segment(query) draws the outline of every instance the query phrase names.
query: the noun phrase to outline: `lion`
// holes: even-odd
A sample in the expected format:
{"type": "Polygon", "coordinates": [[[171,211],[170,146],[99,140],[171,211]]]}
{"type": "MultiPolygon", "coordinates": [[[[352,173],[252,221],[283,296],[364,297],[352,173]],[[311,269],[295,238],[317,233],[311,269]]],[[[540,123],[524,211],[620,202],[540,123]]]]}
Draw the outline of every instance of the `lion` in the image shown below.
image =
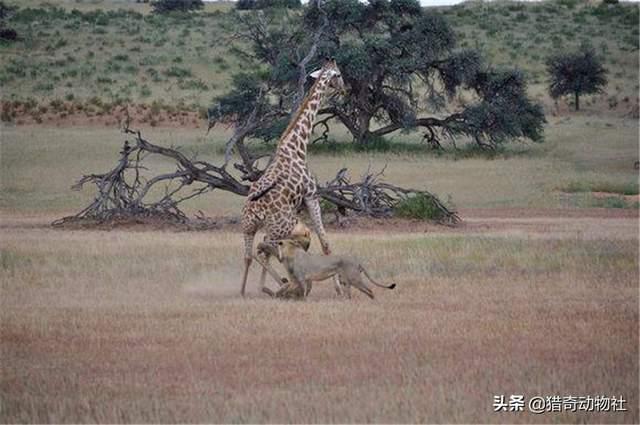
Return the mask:
{"type": "MultiPolygon", "coordinates": [[[[263,288],[263,292],[273,297],[277,294],[265,287],[262,283],[264,280],[266,273],[269,273],[280,286],[279,292],[283,290],[284,285],[288,284],[288,279],[280,277],[276,271],[269,265],[269,258],[272,254],[273,250],[265,249],[265,247],[272,247],[275,242],[269,242],[265,241],[261,243],[260,242],[257,253],[260,255],[254,258],[263,268],[261,279],[261,285],[263,288]]],[[[290,239],[296,242],[304,251],[308,251],[311,243],[311,231],[303,222],[299,221],[291,232],[290,239]]],[[[288,297],[298,297],[301,295],[294,292],[290,292],[288,297]]]]}
{"type": "Polygon", "coordinates": [[[258,249],[276,257],[285,267],[292,282],[282,287],[275,295],[280,297],[299,296],[305,297],[309,294],[313,281],[319,281],[338,276],[339,285],[344,287],[347,297],[351,298],[351,285],[371,298],[375,298],[373,292],[365,283],[361,275],[362,272],[374,285],[388,289],[394,289],[397,285],[393,283],[386,285],[376,282],[359,262],[339,255],[314,256],[306,252],[296,240],[287,239],[275,242],[275,246],[270,244],[259,244],[258,249]]]}

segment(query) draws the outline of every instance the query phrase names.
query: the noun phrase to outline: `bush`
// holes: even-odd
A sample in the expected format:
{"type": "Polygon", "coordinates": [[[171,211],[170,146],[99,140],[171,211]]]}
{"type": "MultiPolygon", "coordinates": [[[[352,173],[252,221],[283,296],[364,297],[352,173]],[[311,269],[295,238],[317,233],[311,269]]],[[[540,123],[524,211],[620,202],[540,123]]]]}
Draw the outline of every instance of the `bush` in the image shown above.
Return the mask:
{"type": "Polygon", "coordinates": [[[255,5],[256,1],[254,0],[238,0],[236,4],[236,9],[239,10],[250,10],[255,9],[255,5]]]}
{"type": "Polygon", "coordinates": [[[578,4],[578,0],[559,0],[558,3],[563,6],[569,9],[573,9],[578,4]]]}
{"type": "Polygon", "coordinates": [[[176,67],[178,66],[173,66],[162,72],[168,77],[173,77],[180,78],[191,77],[192,75],[191,70],[186,68],[176,67]]]}
{"type": "Polygon", "coordinates": [[[18,35],[16,31],[14,29],[8,28],[2,28],[4,29],[0,29],[0,40],[9,41],[15,41],[18,39],[18,35]]]}
{"type": "Polygon", "coordinates": [[[300,0],[238,0],[236,4],[236,9],[239,10],[267,9],[268,8],[281,8],[296,9],[301,7],[302,5],[300,0]]]}
{"type": "Polygon", "coordinates": [[[204,4],[202,0],[156,0],[151,3],[154,13],[184,12],[189,12],[204,8],[204,4]]]}
{"type": "Polygon", "coordinates": [[[405,199],[394,206],[394,212],[399,217],[427,220],[439,221],[445,218],[445,214],[443,210],[438,207],[438,202],[434,197],[424,194],[420,194],[405,199]]]}
{"type": "Polygon", "coordinates": [[[628,206],[626,201],[620,197],[616,197],[612,196],[613,197],[607,197],[603,199],[596,198],[592,201],[591,206],[595,207],[606,208],[613,208],[618,209],[625,208],[628,206]]]}
{"type": "Polygon", "coordinates": [[[204,91],[209,89],[206,83],[199,79],[188,79],[190,80],[179,81],[178,83],[178,87],[183,90],[200,90],[204,91]]]}
{"type": "Polygon", "coordinates": [[[622,195],[638,195],[640,192],[640,188],[637,182],[620,183],[602,182],[597,183],[584,181],[573,181],[561,190],[568,193],[593,192],[599,192],[616,193],[622,195]]]}

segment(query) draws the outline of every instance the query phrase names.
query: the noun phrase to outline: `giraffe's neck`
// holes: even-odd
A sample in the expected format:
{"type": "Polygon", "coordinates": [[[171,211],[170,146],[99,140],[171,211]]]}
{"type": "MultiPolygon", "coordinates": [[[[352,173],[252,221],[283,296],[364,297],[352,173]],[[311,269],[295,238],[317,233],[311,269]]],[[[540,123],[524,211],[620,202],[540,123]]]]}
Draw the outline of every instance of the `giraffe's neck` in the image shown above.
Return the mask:
{"type": "Polygon", "coordinates": [[[322,78],[316,81],[301,104],[289,125],[283,134],[278,145],[277,153],[282,154],[286,152],[296,153],[299,159],[306,160],[306,151],[312,127],[324,96],[328,83],[325,79],[322,78]]]}

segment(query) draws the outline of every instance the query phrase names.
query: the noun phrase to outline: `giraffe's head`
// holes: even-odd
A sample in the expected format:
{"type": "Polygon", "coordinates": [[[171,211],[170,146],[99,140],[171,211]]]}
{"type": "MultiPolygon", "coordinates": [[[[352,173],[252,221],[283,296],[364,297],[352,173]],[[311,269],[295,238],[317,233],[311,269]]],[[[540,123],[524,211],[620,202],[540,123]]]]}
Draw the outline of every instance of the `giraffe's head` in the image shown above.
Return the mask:
{"type": "Polygon", "coordinates": [[[339,69],[334,58],[327,58],[322,68],[315,71],[310,74],[311,77],[317,79],[322,79],[327,80],[329,87],[342,95],[346,94],[345,86],[339,69]]]}

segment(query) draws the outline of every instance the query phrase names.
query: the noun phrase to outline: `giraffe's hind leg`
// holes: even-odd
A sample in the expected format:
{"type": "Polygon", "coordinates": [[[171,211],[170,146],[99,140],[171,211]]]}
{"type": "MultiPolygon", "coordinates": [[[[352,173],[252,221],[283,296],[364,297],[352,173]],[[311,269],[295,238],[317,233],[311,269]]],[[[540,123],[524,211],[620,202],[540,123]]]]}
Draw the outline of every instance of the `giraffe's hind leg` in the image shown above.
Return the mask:
{"type": "Polygon", "coordinates": [[[278,273],[273,270],[269,263],[270,255],[266,253],[260,254],[254,258],[262,267],[262,271],[260,281],[260,288],[262,292],[270,296],[277,295],[272,291],[266,287],[265,283],[266,279],[266,273],[268,272],[277,283],[282,287],[286,282],[286,280],[279,276],[278,273]]]}
{"type": "Polygon", "coordinates": [[[244,298],[249,269],[252,263],[253,258],[252,254],[253,244],[255,233],[245,233],[244,236],[245,247],[244,254],[244,261],[245,265],[241,287],[241,294],[244,298]]]}
{"type": "MultiPolygon", "coordinates": [[[[266,235],[263,243],[269,244],[273,247],[280,240],[291,238],[293,230],[298,221],[294,209],[283,209],[279,214],[270,216],[266,226],[266,235]]],[[[294,286],[301,286],[300,283],[295,281],[295,279],[290,279],[286,282],[281,279],[276,279],[279,286],[279,289],[276,295],[281,294],[283,289],[287,292],[289,287],[294,286]]],[[[268,270],[273,277],[272,269],[265,268],[261,276],[261,287],[264,287],[264,281],[268,270]]],[[[264,253],[267,254],[266,261],[268,265],[269,256],[267,252],[264,253]]],[[[301,292],[304,295],[304,288],[301,287],[301,292]]]]}

